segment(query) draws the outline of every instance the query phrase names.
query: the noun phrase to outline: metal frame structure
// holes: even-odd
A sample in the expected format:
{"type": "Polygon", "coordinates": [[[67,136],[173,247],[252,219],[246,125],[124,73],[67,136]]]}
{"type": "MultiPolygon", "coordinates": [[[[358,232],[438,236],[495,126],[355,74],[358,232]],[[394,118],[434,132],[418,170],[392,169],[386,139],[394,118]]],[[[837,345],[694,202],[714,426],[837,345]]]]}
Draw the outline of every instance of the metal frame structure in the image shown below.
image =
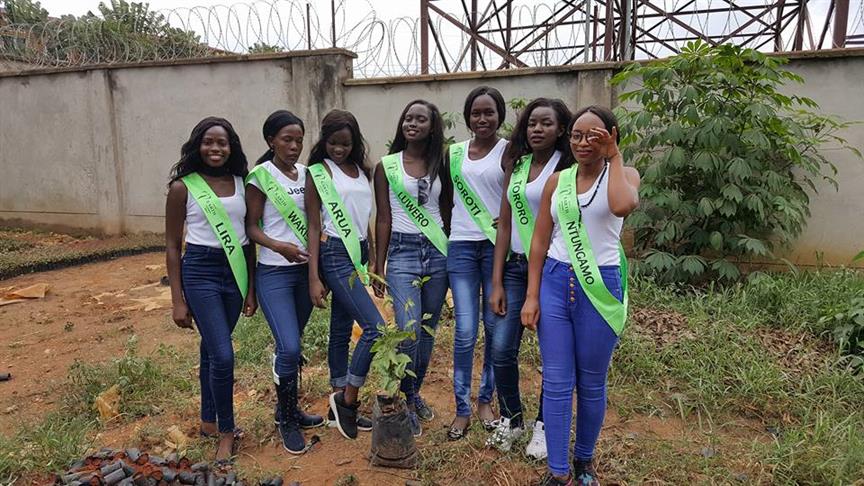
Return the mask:
{"type": "Polygon", "coordinates": [[[464,70],[497,69],[528,66],[524,56],[539,53],[547,57],[551,49],[568,53],[565,65],[578,62],[631,60],[638,57],[656,58],[658,46],[667,55],[676,54],[685,42],[699,39],[712,45],[732,43],[757,49],[778,52],[864,46],[864,34],[847,35],[850,0],[831,0],[822,26],[813,27],[807,0],[766,0],[758,4],[744,0],[717,0],[707,8],[699,8],[696,0],[684,0],[674,9],[666,10],[660,0],[565,0],[556,4],[556,9],[542,22],[529,25],[513,25],[513,0],[486,0],[481,7],[479,0],[460,0],[463,12],[459,17],[438,7],[433,0],[420,0],[420,73],[430,73],[430,56],[437,56],[446,72],[459,71],[467,56],[468,60],[464,70]],[[736,27],[714,34],[687,23],[694,15],[733,15],[742,20],[736,27]],[[455,60],[444,51],[439,30],[442,24],[457,28],[468,36],[468,41],[455,60]],[[550,37],[556,28],[581,27],[583,42],[561,43],[557,37],[550,48],[550,37]],[[485,50],[500,58],[500,65],[487,65],[485,50]],[[829,46],[825,44],[829,30],[833,33],[829,46]],[[430,52],[430,35],[435,49],[430,52]]]}

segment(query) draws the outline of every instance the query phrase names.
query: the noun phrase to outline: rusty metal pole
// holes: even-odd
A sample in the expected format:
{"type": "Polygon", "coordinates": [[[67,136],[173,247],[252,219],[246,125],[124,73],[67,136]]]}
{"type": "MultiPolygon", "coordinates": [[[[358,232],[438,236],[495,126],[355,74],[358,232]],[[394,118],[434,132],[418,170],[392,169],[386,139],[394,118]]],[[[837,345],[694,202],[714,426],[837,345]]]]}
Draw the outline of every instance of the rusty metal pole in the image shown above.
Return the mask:
{"type": "MultiPolygon", "coordinates": [[[[474,35],[478,35],[477,28],[477,0],[471,0],[470,23],[470,30],[474,35]]],[[[472,38],[471,43],[471,71],[476,71],[477,67],[477,40],[472,38]]]]}
{"type": "Polygon", "coordinates": [[[308,50],[312,50],[311,26],[311,4],[307,2],[306,8],[307,44],[308,50]]]}
{"type": "Polygon", "coordinates": [[[807,23],[808,10],[807,5],[807,0],[803,0],[803,3],[799,6],[796,29],[793,45],[793,51],[799,51],[803,49],[803,44],[805,24],[807,23]]]}
{"type": "Polygon", "coordinates": [[[846,44],[849,6],[849,0],[834,0],[835,6],[835,12],[832,48],[845,48],[846,44]]]}
{"type": "Polygon", "coordinates": [[[421,59],[421,74],[429,74],[429,21],[428,0],[421,0],[420,5],[420,37],[421,59]]]}
{"type": "Polygon", "coordinates": [[[336,13],[335,0],[331,0],[331,33],[332,47],[336,49],[336,13]]]}
{"type": "Polygon", "coordinates": [[[606,0],[606,13],[604,43],[604,61],[610,61],[614,59],[612,48],[613,44],[613,35],[614,30],[613,23],[614,23],[613,8],[614,0],[606,0]]]}
{"type": "MultiPolygon", "coordinates": [[[[631,60],[631,46],[632,34],[631,30],[632,24],[632,9],[631,0],[621,0],[622,7],[621,24],[620,52],[622,61],[631,60]]],[[[634,3],[639,1],[638,0],[634,0],[634,3]]]]}
{"type": "MultiPolygon", "coordinates": [[[[511,54],[511,46],[512,24],[512,0],[503,0],[506,1],[506,22],[505,45],[505,50],[508,55],[511,54]]],[[[505,58],[505,68],[510,68],[510,63],[505,58]]]]}
{"type": "Polygon", "coordinates": [[[584,28],[585,39],[584,44],[584,63],[588,63],[590,59],[589,52],[591,44],[590,27],[591,21],[591,17],[590,13],[592,9],[591,4],[591,0],[586,0],[583,4],[583,8],[585,17],[584,28]]]}

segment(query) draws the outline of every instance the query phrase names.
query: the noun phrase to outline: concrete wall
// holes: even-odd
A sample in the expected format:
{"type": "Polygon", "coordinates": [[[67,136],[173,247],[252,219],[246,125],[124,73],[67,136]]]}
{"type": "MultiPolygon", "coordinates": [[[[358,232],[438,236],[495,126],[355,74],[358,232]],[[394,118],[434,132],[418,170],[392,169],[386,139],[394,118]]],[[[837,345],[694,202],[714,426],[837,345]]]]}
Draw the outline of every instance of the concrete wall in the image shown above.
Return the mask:
{"type": "Polygon", "coordinates": [[[178,160],[180,148],[199,119],[212,115],[228,118],[239,134],[251,163],[266,149],[261,133],[262,121],[275,109],[286,108],[296,112],[307,123],[309,140],[315,140],[320,120],[329,108],[344,105],[342,81],[350,76],[352,54],[340,50],[214,59],[196,62],[143,64],[84,70],[58,70],[0,75],[0,165],[7,175],[0,179],[0,218],[38,224],[90,229],[107,233],[134,231],[163,231],[164,197],[169,169],[178,160]]]}
{"type": "MultiPolygon", "coordinates": [[[[441,110],[455,114],[459,125],[448,133],[460,140],[468,137],[461,116],[464,97],[474,87],[483,83],[497,87],[506,98],[561,97],[572,109],[589,104],[613,105],[617,99],[609,81],[617,66],[605,64],[370,80],[351,80],[351,53],[339,49],[274,55],[240,56],[193,61],[0,74],[0,170],[0,220],[84,228],[103,232],[162,231],[165,187],[168,171],[194,124],[206,115],[226,116],[238,130],[251,163],[266,149],[260,131],[264,118],[275,109],[288,108],[303,118],[307,127],[305,158],[315,140],[322,116],[332,108],[345,108],[357,115],[376,162],[395,133],[398,115],[410,99],[422,98],[436,103],[441,110]]],[[[846,264],[864,245],[864,164],[848,152],[826,147],[826,153],[839,169],[840,192],[826,186],[812,199],[812,219],[789,257],[801,264],[816,264],[818,250],[828,264],[846,264]]],[[[844,50],[792,56],[791,69],[805,77],[808,83],[788,90],[815,99],[825,111],[849,120],[864,120],[864,97],[857,96],[864,71],[864,50],[844,50]]],[[[842,134],[853,144],[864,147],[864,125],[857,125],[842,134]]]]}

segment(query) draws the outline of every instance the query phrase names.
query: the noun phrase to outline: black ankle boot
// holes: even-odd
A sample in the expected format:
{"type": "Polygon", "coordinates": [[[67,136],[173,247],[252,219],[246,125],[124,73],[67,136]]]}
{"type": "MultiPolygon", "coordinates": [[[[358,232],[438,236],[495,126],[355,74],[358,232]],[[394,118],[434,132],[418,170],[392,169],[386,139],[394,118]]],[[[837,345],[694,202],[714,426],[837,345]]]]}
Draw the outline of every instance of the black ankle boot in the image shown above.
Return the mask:
{"type": "Polygon", "coordinates": [[[284,448],[290,453],[295,454],[301,454],[305,452],[306,444],[302,433],[300,427],[299,415],[297,403],[297,383],[296,378],[280,377],[279,382],[276,386],[277,397],[278,415],[282,420],[278,427],[284,448]]]}

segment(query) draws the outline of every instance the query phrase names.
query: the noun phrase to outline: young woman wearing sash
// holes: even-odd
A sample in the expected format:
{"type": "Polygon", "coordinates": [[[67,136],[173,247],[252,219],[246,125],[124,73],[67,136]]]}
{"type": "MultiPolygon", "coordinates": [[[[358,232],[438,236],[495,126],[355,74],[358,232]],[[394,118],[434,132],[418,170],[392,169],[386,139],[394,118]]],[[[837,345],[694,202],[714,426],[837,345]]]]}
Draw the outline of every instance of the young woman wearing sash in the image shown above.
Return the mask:
{"type": "Polygon", "coordinates": [[[577,112],[569,129],[570,145],[576,165],[550,177],[545,187],[530,249],[528,291],[521,315],[524,326],[537,330],[543,365],[543,406],[548,454],[548,473],[541,485],[599,485],[591,461],[605,415],[606,401],[606,378],[612,354],[624,325],[627,309],[626,259],[620,245],[620,234],[624,218],[638,206],[639,173],[633,168],[624,167],[618,144],[617,120],[607,108],[591,106],[577,112]],[[576,437],[572,472],[568,464],[568,450],[572,412],[572,395],[575,388],[577,395],[576,437]]]}
{"type": "MultiPolygon", "coordinates": [[[[445,228],[449,223],[451,188],[447,174],[443,171],[444,153],[443,121],[436,106],[423,100],[409,102],[401,114],[389,153],[375,169],[377,268],[386,271],[387,289],[392,297],[396,324],[402,329],[412,326],[417,339],[404,341],[399,349],[412,358],[409,368],[417,377],[405,376],[400,387],[408,402],[409,418],[414,435],[419,437],[423,431],[419,420],[431,421],[435,414],[420,396],[420,389],[427,370],[434,344],[434,336],[421,326],[436,330],[448,287],[447,262],[447,237],[445,228]]],[[[383,297],[384,285],[376,280],[372,285],[378,297],[383,297]]]]}
{"type": "MultiPolygon", "coordinates": [[[[523,431],[524,421],[519,386],[518,358],[523,329],[520,316],[528,281],[528,264],[527,257],[543,187],[551,175],[572,165],[567,129],[572,114],[561,100],[539,98],[532,101],[525,107],[514,128],[507,154],[508,161],[516,161],[505,173],[505,195],[502,199],[495,248],[493,287],[490,303],[494,312],[503,317],[494,330],[492,350],[495,381],[502,416],[496,429],[486,444],[507,452],[523,431]]],[[[541,393],[541,405],[533,430],[533,437],[526,450],[526,454],[537,459],[545,459],[546,453],[541,393]]]]}
{"type": "Polygon", "coordinates": [[[276,420],[284,448],[292,454],[302,454],[306,449],[306,443],[300,429],[323,425],[324,417],[305,414],[298,404],[298,374],[301,357],[301,338],[312,309],[309,293],[306,244],[307,234],[304,197],[306,173],[305,166],[296,164],[302,150],[305,129],[302,120],[290,112],[281,110],[269,115],[262,128],[265,141],[270,148],[259,159],[247,178],[246,200],[247,204],[246,230],[249,238],[260,246],[257,268],[255,272],[257,296],[274,338],[276,350],[273,366],[273,373],[277,399],[276,420]]]}
{"type": "Polygon", "coordinates": [[[483,299],[482,310],[485,340],[483,368],[478,396],[478,416],[489,431],[495,427],[495,417],[491,405],[494,389],[494,377],[491,352],[493,331],[501,317],[494,313],[488,303],[492,288],[495,230],[503,189],[505,163],[503,159],[507,141],[499,137],[497,132],[505,118],[506,110],[502,95],[494,88],[482,86],[470,92],[465,102],[463,114],[466,124],[473,134],[472,139],[451,145],[449,152],[449,169],[453,185],[453,208],[447,260],[447,268],[455,306],[454,362],[454,388],[456,415],[447,434],[450,440],[462,439],[469,428],[471,409],[470,401],[474,348],[478,336],[481,288],[483,299]]]}
{"type": "Polygon", "coordinates": [[[378,328],[384,321],[365,286],[369,284],[367,265],[371,252],[367,238],[373,201],[369,170],[366,164],[366,146],[355,117],[347,111],[333,110],[324,117],[319,140],[311,151],[306,182],[305,201],[308,220],[309,283],[311,301],[318,307],[324,308],[327,288],[332,292],[328,361],[331,385],[334,391],[329,398],[330,413],[341,434],[349,439],[356,439],[357,430],[371,430],[371,422],[364,417],[358,417],[358,390],[365,382],[372,361],[371,348],[378,335],[378,328]],[[349,367],[348,356],[352,325],[356,321],[363,331],[353,353],[349,367]]]}
{"type": "Polygon", "coordinates": [[[246,235],[244,221],[246,214],[243,179],[248,173],[247,162],[238,137],[230,123],[222,118],[207,117],[195,126],[188,141],[182,146],[180,161],[172,168],[166,205],[166,260],[173,306],[172,317],[177,326],[191,329],[194,322],[200,334],[201,434],[205,436],[219,436],[216,460],[229,460],[233,453],[236,430],[233,411],[233,380],[234,360],[231,335],[241,312],[247,316],[253,315],[257,307],[252,276],[255,261],[254,246],[250,244],[246,235]],[[181,258],[184,224],[186,249],[181,258]]]}

